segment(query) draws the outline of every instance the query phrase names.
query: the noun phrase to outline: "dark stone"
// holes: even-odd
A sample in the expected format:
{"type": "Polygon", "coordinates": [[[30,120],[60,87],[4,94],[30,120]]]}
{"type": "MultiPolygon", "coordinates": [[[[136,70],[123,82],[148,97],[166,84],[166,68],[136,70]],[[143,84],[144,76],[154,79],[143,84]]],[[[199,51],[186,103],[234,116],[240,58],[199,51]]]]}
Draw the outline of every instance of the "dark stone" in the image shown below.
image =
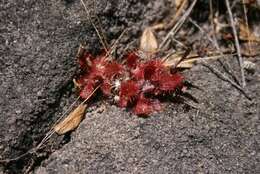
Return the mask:
{"type": "MultiPolygon", "coordinates": [[[[34,171],[38,173],[200,173],[256,173],[260,171],[259,164],[259,145],[260,141],[259,130],[259,69],[253,74],[247,74],[248,83],[245,91],[254,99],[250,102],[238,91],[225,82],[220,80],[203,66],[196,66],[190,71],[185,73],[188,79],[204,90],[191,89],[190,93],[197,99],[199,104],[194,103],[199,109],[176,102],[167,106],[163,112],[153,114],[147,118],[140,118],[107,103],[105,112],[99,112],[101,101],[89,108],[86,118],[74,133],[63,136],[54,136],[48,146],[40,151],[35,155],[29,155],[16,161],[0,164],[0,173],[21,173],[27,171],[34,171]]],[[[6,0],[0,3],[0,114],[0,159],[6,159],[13,158],[37,146],[46,133],[60,116],[75,100],[77,96],[73,88],[72,80],[77,71],[77,65],[74,57],[80,42],[86,42],[89,50],[97,53],[102,46],[93,28],[87,19],[79,0],[51,0],[47,1],[31,0],[6,0]]],[[[144,27],[157,23],[170,14],[174,14],[171,2],[166,0],[157,1],[119,0],[112,1],[101,0],[93,1],[87,0],[93,21],[98,22],[94,14],[98,16],[101,23],[98,28],[103,30],[108,42],[112,43],[126,27],[130,31],[123,37],[118,47],[122,51],[129,43],[134,43],[129,47],[138,46],[138,40],[144,27]]],[[[205,9],[205,13],[194,17],[203,22],[209,13],[205,9]]],[[[232,68],[239,75],[239,69],[236,61],[232,59],[232,68]]],[[[259,66],[259,61],[254,62],[259,66]]]]}
{"type": "MultiPolygon", "coordinates": [[[[86,42],[89,49],[95,52],[99,50],[101,46],[93,28],[87,19],[82,6],[79,0],[68,1],[60,0],[41,1],[35,0],[11,0],[0,2],[0,65],[0,111],[1,115],[0,120],[0,159],[12,158],[24,153],[38,144],[45,134],[50,128],[52,124],[60,115],[75,100],[76,95],[72,93],[73,84],[72,80],[77,70],[77,66],[74,57],[80,42],[86,42]]],[[[132,28],[123,39],[124,43],[137,40],[144,26],[162,19],[170,8],[169,2],[165,1],[138,1],[134,0],[122,1],[113,1],[97,0],[95,6],[95,11],[93,11],[93,1],[86,1],[93,17],[95,13],[100,19],[102,28],[106,37],[109,42],[116,39],[125,28],[132,28]]],[[[24,160],[10,163],[5,166],[6,172],[16,173],[27,167],[28,161],[24,160]]]]}
{"type": "Polygon", "coordinates": [[[147,118],[143,118],[137,117],[114,106],[107,104],[104,113],[99,113],[94,111],[87,113],[85,119],[76,131],[72,133],[72,140],[62,148],[51,155],[48,160],[43,163],[41,167],[36,170],[36,174],[57,173],[61,173],[65,174],[74,173],[222,173],[258,173],[259,169],[259,146],[260,138],[258,133],[259,129],[259,83],[256,81],[257,75],[253,76],[255,80],[254,83],[247,84],[247,91],[251,94],[256,94],[252,101],[248,100],[227,83],[219,79],[204,67],[198,65],[185,73],[188,79],[192,79],[195,84],[200,86],[202,90],[194,89],[189,90],[193,96],[199,100],[199,104],[192,103],[199,109],[191,107],[188,111],[184,112],[186,104],[169,104],[162,113],[153,114],[147,118]],[[189,119],[192,115],[193,120],[189,119]]]}

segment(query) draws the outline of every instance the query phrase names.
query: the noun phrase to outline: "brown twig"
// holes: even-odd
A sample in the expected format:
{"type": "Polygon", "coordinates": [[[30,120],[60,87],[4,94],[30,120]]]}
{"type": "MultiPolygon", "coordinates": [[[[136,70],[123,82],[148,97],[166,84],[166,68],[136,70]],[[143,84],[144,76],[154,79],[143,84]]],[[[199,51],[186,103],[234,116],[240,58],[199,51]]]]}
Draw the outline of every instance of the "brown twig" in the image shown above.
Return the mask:
{"type": "Polygon", "coordinates": [[[84,8],[87,15],[87,17],[91,24],[95,30],[98,36],[100,41],[106,52],[108,52],[108,49],[106,43],[103,39],[103,38],[98,30],[96,26],[92,20],[89,13],[88,9],[84,1],[85,0],[80,0],[82,5],[83,5],[84,8]]]}
{"type": "Polygon", "coordinates": [[[112,43],[112,45],[109,51],[109,52],[106,53],[106,57],[112,54],[114,53],[112,52],[114,52],[116,48],[118,43],[120,40],[124,35],[128,29],[124,29],[122,33],[120,35],[115,41],[116,42],[112,43]]]}
{"type": "Polygon", "coordinates": [[[178,44],[183,47],[183,48],[188,49],[188,48],[185,44],[178,40],[173,37],[171,37],[172,41],[176,42],[178,44]]]}
{"type": "Polygon", "coordinates": [[[235,24],[232,12],[230,6],[229,0],[225,0],[228,11],[229,16],[232,28],[235,41],[236,50],[237,52],[238,58],[240,69],[241,75],[242,87],[245,87],[246,83],[245,78],[243,66],[243,59],[241,53],[238,37],[237,32],[235,26],[235,24]]]}
{"type": "Polygon", "coordinates": [[[183,0],[181,4],[177,10],[177,11],[173,17],[173,18],[168,25],[167,23],[166,26],[163,28],[167,29],[171,28],[175,23],[177,19],[181,14],[186,6],[188,2],[187,0],[183,0]]]}
{"type": "Polygon", "coordinates": [[[168,40],[169,38],[174,36],[184,23],[188,16],[189,16],[197,1],[198,0],[194,0],[190,6],[187,10],[175,25],[169,32],[163,40],[159,47],[159,50],[162,49],[162,48],[168,40]]]}
{"type": "Polygon", "coordinates": [[[201,62],[201,64],[207,68],[218,77],[224,81],[228,82],[229,83],[243,94],[247,99],[252,100],[244,90],[243,88],[233,81],[218,70],[212,66],[209,65],[204,62],[201,62]]]}
{"type": "Polygon", "coordinates": [[[179,64],[185,59],[186,59],[189,54],[190,54],[191,50],[189,47],[184,53],[180,59],[180,60],[177,61],[172,67],[172,69],[176,69],[179,64]]]}
{"type": "MultiPolygon", "coordinates": [[[[245,22],[247,31],[248,30],[249,32],[249,26],[247,14],[247,9],[245,4],[245,0],[241,0],[243,1],[243,7],[245,22]]],[[[246,33],[248,38],[250,38],[249,41],[249,51],[251,54],[252,50],[252,41],[250,37],[250,33],[248,32],[246,33]]]]}
{"type": "MultiPolygon", "coordinates": [[[[212,28],[213,34],[213,40],[214,44],[213,44],[217,49],[218,51],[219,49],[220,53],[222,52],[218,43],[215,30],[214,27],[215,24],[214,23],[213,5],[212,0],[210,0],[209,7],[210,5],[210,20],[212,28]]],[[[238,78],[233,71],[231,67],[231,66],[228,61],[224,62],[223,62],[220,60],[218,60],[218,61],[229,75],[231,75],[231,76],[233,79],[234,80],[239,84],[239,82],[238,78]]]]}
{"type": "MultiPolygon", "coordinates": [[[[78,97],[76,101],[73,102],[73,103],[65,112],[54,124],[50,130],[46,133],[46,135],[36,147],[31,149],[23,154],[20,155],[14,158],[2,160],[0,160],[0,163],[8,163],[12,161],[16,161],[30,154],[36,153],[42,146],[45,142],[46,143],[55,132],[53,128],[55,127],[62,118],[64,118],[64,117],[68,112],[76,103],[78,101],[79,97],[78,97]]],[[[90,99],[91,96],[99,89],[100,85],[98,86],[97,86],[89,96],[82,102],[80,103],[83,104],[90,99]]]]}
{"type": "MultiPolygon", "coordinates": [[[[209,34],[194,21],[190,18],[189,17],[189,21],[203,33],[204,33],[207,38],[217,50],[222,57],[223,55],[224,59],[227,55],[223,53],[223,51],[221,50],[217,41],[214,29],[214,26],[213,29],[213,40],[209,35],[209,34]]],[[[239,83],[238,79],[235,74],[232,70],[232,69],[229,63],[224,63],[219,59],[217,59],[217,60],[231,77],[238,83],[239,83]]],[[[212,6],[211,9],[210,11],[212,11],[212,6]]],[[[213,23],[212,21],[212,25],[214,25],[213,23]]],[[[211,2],[210,4],[212,5],[211,2]]],[[[213,19],[212,20],[213,22],[213,19]]]]}

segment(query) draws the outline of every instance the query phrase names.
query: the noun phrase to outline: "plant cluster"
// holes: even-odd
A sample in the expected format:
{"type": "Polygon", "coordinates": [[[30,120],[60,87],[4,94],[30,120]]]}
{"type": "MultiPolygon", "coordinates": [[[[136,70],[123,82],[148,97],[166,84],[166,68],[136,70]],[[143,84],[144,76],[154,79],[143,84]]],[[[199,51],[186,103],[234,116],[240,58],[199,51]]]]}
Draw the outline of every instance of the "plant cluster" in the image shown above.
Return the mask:
{"type": "Polygon", "coordinates": [[[111,59],[111,57],[105,54],[94,57],[89,52],[85,51],[78,59],[81,70],[81,74],[76,79],[76,83],[80,90],[80,98],[87,99],[98,86],[103,95],[112,99],[118,106],[126,108],[131,108],[136,115],[147,115],[153,112],[162,110],[162,105],[160,100],[161,96],[170,95],[174,93],[178,89],[182,89],[184,80],[184,76],[176,71],[173,72],[169,67],[165,65],[162,59],[158,59],[142,60],[140,56],[135,52],[131,52],[124,56],[122,63],[111,59]]]}

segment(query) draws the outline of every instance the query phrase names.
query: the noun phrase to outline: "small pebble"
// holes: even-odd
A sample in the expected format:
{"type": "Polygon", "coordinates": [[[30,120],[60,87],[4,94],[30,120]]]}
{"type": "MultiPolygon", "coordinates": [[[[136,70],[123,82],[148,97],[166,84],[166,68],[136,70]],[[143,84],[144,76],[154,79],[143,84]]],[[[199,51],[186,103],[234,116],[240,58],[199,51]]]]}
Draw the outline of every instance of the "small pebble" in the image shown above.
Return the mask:
{"type": "Polygon", "coordinates": [[[256,64],[250,61],[244,61],[243,66],[243,68],[249,72],[250,72],[254,73],[256,69],[256,64]]]}

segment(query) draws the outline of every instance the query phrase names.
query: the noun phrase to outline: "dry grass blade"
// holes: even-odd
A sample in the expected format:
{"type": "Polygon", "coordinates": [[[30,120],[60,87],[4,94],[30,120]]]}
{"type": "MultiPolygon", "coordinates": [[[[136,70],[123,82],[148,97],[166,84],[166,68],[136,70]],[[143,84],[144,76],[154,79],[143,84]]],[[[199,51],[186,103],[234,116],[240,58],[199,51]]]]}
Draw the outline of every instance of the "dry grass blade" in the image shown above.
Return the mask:
{"type": "Polygon", "coordinates": [[[187,2],[187,0],[179,0],[175,0],[175,4],[177,9],[179,9],[182,4],[184,4],[185,1],[187,2]]]}
{"type": "Polygon", "coordinates": [[[84,113],[87,106],[86,104],[81,104],[73,111],[61,122],[56,125],[55,124],[54,130],[57,134],[61,135],[73,130],[76,129],[84,117],[84,113]]]}
{"type": "MultiPolygon", "coordinates": [[[[74,120],[72,119],[70,119],[73,112],[76,112],[75,110],[78,109],[77,113],[78,112],[82,109],[83,115],[85,110],[86,105],[84,103],[89,100],[89,99],[100,87],[100,85],[93,90],[93,91],[79,106],[78,108],[75,109],[69,116],[65,118],[62,122],[58,123],[65,115],[76,103],[80,97],[77,98],[69,108],[69,109],[65,111],[65,112],[61,117],[61,118],[57,120],[53,127],[47,132],[45,136],[41,141],[36,147],[31,149],[23,154],[20,155],[14,158],[4,160],[0,160],[0,163],[7,163],[11,161],[15,161],[20,159],[30,154],[36,153],[43,145],[43,144],[47,142],[55,132],[61,135],[65,130],[62,125],[64,125],[66,129],[66,122],[68,122],[70,121],[68,120],[75,121],[75,123],[73,124],[79,122],[78,124],[81,122],[79,121],[78,121],[81,117],[78,118],[74,120]],[[68,121],[65,122],[65,119],[66,120],[68,121]],[[83,109],[84,107],[84,111],[83,109]]],[[[74,130],[77,126],[73,129],[73,126],[71,126],[71,130],[74,130]]]]}
{"type": "Polygon", "coordinates": [[[240,20],[239,27],[239,39],[245,41],[249,41],[249,43],[252,42],[260,42],[260,38],[255,35],[249,28],[247,24],[241,21],[240,20]]]}
{"type": "MultiPolygon", "coordinates": [[[[223,57],[225,56],[223,52],[220,48],[217,38],[217,33],[218,23],[213,22],[216,21],[218,22],[218,17],[214,18],[213,3],[213,1],[211,0],[209,2],[210,14],[210,18],[212,30],[213,32],[212,39],[210,39],[213,45],[217,50],[223,57]]],[[[222,62],[220,59],[216,60],[220,63],[226,72],[227,73],[232,77],[235,82],[239,83],[238,77],[237,77],[228,61],[222,62]]],[[[194,25],[200,28],[198,29],[205,33],[205,31],[198,25],[194,25]]],[[[207,37],[210,38],[210,37],[207,33],[207,37]]],[[[223,25],[222,27],[224,27],[223,25]]]]}
{"type": "Polygon", "coordinates": [[[242,93],[248,100],[252,100],[250,96],[248,96],[248,95],[241,86],[240,86],[235,82],[233,81],[218,70],[212,66],[209,65],[202,61],[201,64],[207,68],[218,77],[224,81],[228,82],[234,87],[242,93]]]}
{"type": "Polygon", "coordinates": [[[161,49],[165,44],[168,40],[169,38],[174,36],[184,23],[187,18],[190,14],[192,10],[197,2],[197,0],[194,0],[190,6],[179,20],[169,32],[166,36],[162,42],[159,47],[161,49]]]}
{"type": "Polygon", "coordinates": [[[154,35],[152,28],[149,27],[145,29],[142,34],[140,42],[140,50],[146,53],[147,53],[151,54],[157,51],[158,47],[158,45],[156,37],[154,35]]]}
{"type": "Polygon", "coordinates": [[[245,87],[246,85],[245,76],[243,66],[243,59],[241,53],[240,45],[239,43],[238,36],[235,26],[235,24],[232,12],[230,7],[230,3],[229,0],[225,0],[230,20],[232,28],[235,41],[235,44],[238,57],[239,64],[240,68],[242,83],[242,87],[245,87]]]}
{"type": "Polygon", "coordinates": [[[173,17],[173,18],[170,22],[170,23],[165,26],[166,29],[170,28],[174,25],[181,14],[188,5],[188,1],[186,0],[175,0],[175,3],[177,11],[173,17]]]}
{"type": "Polygon", "coordinates": [[[128,30],[129,29],[125,29],[115,41],[116,42],[112,43],[112,45],[109,51],[109,52],[106,53],[106,57],[108,57],[108,59],[112,59],[113,58],[112,55],[116,49],[116,47],[117,47],[120,40],[128,30]]]}
{"type": "Polygon", "coordinates": [[[61,122],[55,125],[53,129],[54,131],[60,135],[65,134],[67,132],[74,130],[79,124],[84,117],[84,113],[87,105],[85,104],[84,103],[89,100],[89,98],[100,88],[100,84],[99,86],[97,86],[87,98],[73,111],[61,122]]]}
{"type": "Polygon", "coordinates": [[[88,19],[91,23],[91,24],[94,28],[97,34],[102,45],[106,52],[108,52],[108,50],[106,42],[103,38],[102,36],[102,32],[101,34],[92,20],[90,16],[89,11],[84,1],[85,0],[80,0],[82,5],[83,5],[84,8],[88,19]]]}
{"type": "MultiPolygon", "coordinates": [[[[249,26],[247,14],[248,11],[246,6],[244,2],[246,1],[244,0],[242,0],[243,4],[244,17],[246,30],[247,32],[248,30],[247,35],[248,39],[250,36],[251,33],[249,29],[249,26]]],[[[252,41],[249,39],[249,52],[252,52],[251,43],[252,41]]],[[[241,26],[239,26],[240,30],[241,32],[241,26]]],[[[241,40],[241,35],[240,37],[241,40]]],[[[242,34],[238,34],[240,35],[242,34]]]]}
{"type": "Polygon", "coordinates": [[[168,67],[171,67],[177,64],[179,64],[175,67],[179,68],[183,68],[185,69],[190,68],[196,63],[199,61],[214,60],[216,60],[230,56],[232,56],[235,54],[225,54],[223,57],[223,54],[209,56],[207,57],[203,57],[203,58],[198,55],[193,53],[193,54],[188,55],[186,59],[180,62],[181,58],[182,60],[182,56],[179,52],[168,57],[166,61],[165,59],[164,65],[168,67]],[[178,63],[179,62],[181,63],[178,63]]]}
{"type": "Polygon", "coordinates": [[[244,43],[241,47],[241,54],[245,57],[252,57],[259,56],[260,54],[260,44],[256,42],[252,42],[251,44],[248,43],[244,43]]]}

